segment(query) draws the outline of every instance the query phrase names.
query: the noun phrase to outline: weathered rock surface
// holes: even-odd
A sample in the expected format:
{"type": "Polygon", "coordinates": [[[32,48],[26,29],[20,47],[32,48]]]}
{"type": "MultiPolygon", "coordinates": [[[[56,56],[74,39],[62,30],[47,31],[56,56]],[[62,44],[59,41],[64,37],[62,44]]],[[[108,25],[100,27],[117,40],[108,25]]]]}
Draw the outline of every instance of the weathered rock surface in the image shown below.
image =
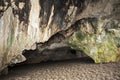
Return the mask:
{"type": "MultiPolygon", "coordinates": [[[[53,49],[67,46],[68,48],[67,42],[66,44],[68,38],[74,34],[78,30],[78,24],[85,24],[80,22],[83,20],[86,19],[96,18],[97,20],[99,19],[116,20],[119,24],[120,18],[120,1],[118,0],[0,0],[0,43],[1,41],[0,48],[0,71],[2,70],[6,67],[11,64],[19,63],[25,61],[26,58],[22,55],[22,51],[33,49],[31,50],[37,49],[40,54],[43,50],[48,49],[53,49]]],[[[95,25],[97,24],[92,24],[95,25]]]]}
{"type": "Polygon", "coordinates": [[[119,42],[120,38],[120,23],[116,21],[108,20],[97,20],[92,19],[92,23],[93,21],[98,22],[96,26],[93,26],[90,22],[91,20],[87,19],[87,21],[83,20],[86,21],[81,25],[79,25],[79,30],[74,33],[72,37],[68,40],[68,43],[73,49],[85,51],[83,52],[85,53],[93,59],[96,63],[109,62],[115,62],[120,61],[120,40],[119,42]]]}

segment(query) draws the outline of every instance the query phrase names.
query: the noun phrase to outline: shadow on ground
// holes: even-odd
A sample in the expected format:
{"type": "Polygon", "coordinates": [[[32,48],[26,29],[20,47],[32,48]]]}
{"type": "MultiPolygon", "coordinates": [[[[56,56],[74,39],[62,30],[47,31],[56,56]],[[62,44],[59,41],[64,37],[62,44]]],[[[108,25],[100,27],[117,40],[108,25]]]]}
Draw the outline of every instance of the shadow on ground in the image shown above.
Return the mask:
{"type": "Polygon", "coordinates": [[[8,75],[4,75],[0,76],[0,80],[120,80],[120,62],[116,63],[99,64],[95,64],[94,61],[89,58],[81,58],[79,59],[66,60],[58,61],[53,61],[55,62],[51,61],[44,62],[37,64],[32,64],[18,65],[9,68],[9,72],[8,75]]]}

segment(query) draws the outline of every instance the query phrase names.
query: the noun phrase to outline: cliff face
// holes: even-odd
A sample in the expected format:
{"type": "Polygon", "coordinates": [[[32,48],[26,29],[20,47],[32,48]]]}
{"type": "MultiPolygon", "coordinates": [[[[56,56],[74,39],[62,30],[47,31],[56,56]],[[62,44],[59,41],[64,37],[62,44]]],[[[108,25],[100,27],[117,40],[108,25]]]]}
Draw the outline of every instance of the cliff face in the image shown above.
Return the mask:
{"type": "MultiPolygon", "coordinates": [[[[66,42],[67,39],[71,36],[78,30],[78,24],[82,25],[84,22],[85,24],[84,19],[90,19],[95,18],[96,20],[100,19],[115,20],[119,23],[120,19],[120,1],[118,0],[0,0],[0,43],[1,41],[0,48],[0,71],[6,67],[11,64],[18,63],[25,61],[27,59],[22,55],[22,51],[31,49],[33,50],[37,48],[39,53],[40,52],[45,49],[52,49],[64,46],[68,46],[66,42]],[[82,22],[83,19],[83,23],[82,22]]],[[[94,22],[95,26],[98,22],[94,22]]]]}

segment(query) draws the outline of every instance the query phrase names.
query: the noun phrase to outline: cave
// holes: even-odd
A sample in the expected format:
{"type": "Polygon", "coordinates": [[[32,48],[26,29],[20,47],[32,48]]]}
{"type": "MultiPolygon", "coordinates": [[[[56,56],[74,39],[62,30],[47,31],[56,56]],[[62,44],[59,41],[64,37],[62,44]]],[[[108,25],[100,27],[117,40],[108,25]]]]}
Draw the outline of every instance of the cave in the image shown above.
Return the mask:
{"type": "Polygon", "coordinates": [[[1,41],[0,48],[0,80],[120,80],[120,75],[119,71],[120,69],[120,0],[0,0],[0,43],[1,41]]]}

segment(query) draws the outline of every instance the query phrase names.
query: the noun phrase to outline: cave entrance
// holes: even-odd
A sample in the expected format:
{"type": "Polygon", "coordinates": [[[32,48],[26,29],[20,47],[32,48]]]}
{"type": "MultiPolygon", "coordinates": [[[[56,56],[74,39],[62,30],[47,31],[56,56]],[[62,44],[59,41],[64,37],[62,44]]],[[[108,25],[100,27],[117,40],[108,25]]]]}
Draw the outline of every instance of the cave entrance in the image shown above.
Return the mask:
{"type": "Polygon", "coordinates": [[[10,65],[9,69],[9,73],[6,75],[4,75],[0,76],[0,80],[76,80],[77,77],[77,80],[88,79],[86,80],[91,79],[89,80],[104,79],[113,78],[117,80],[119,80],[120,78],[118,73],[119,73],[120,68],[120,63],[116,63],[102,64],[94,64],[94,61],[89,57],[82,52],[81,51],[77,51],[68,47],[63,47],[61,48],[54,49],[52,50],[48,50],[48,49],[41,52],[40,52],[37,50],[25,50],[23,53],[27,60],[26,61],[15,65],[11,67],[10,65]],[[115,74],[118,77],[114,77],[115,74]],[[93,79],[94,78],[96,79],[93,79]]]}
{"type": "Polygon", "coordinates": [[[112,79],[112,80],[116,79],[114,80],[119,80],[120,78],[120,73],[119,75],[120,67],[120,63],[116,63],[102,64],[94,64],[93,60],[92,59],[88,57],[86,57],[82,58],[84,57],[81,58],[65,60],[53,61],[48,61],[35,64],[18,64],[14,66],[9,68],[9,72],[8,75],[4,75],[0,76],[0,80],[90,80],[88,79],[92,80],[96,80],[98,79],[103,80],[107,79],[106,80],[112,79]]]}
{"type": "Polygon", "coordinates": [[[85,58],[89,57],[81,51],[79,51],[72,49],[71,48],[67,46],[68,47],[61,47],[53,49],[46,49],[42,51],[37,50],[39,49],[33,50],[27,50],[23,51],[23,55],[26,57],[26,61],[25,61],[22,63],[20,64],[31,64],[44,62],[51,61],[60,61],[67,60],[76,59],[83,58],[87,57],[85,58]]]}

